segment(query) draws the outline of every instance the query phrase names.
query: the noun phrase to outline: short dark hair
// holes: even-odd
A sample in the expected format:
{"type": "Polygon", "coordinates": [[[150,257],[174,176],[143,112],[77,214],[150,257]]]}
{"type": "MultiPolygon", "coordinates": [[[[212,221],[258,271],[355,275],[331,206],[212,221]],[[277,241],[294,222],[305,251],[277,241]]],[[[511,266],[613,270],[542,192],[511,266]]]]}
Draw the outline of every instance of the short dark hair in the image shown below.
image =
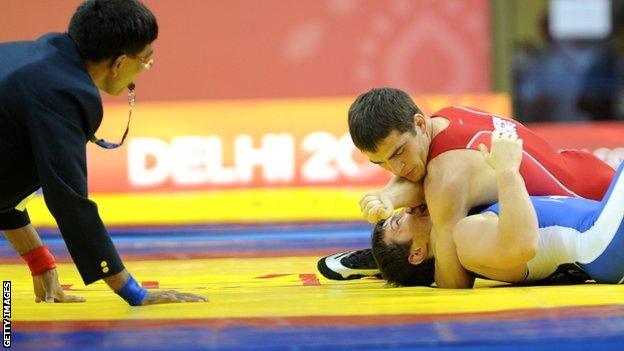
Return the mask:
{"type": "Polygon", "coordinates": [[[434,281],[434,275],[435,267],[433,258],[427,259],[419,265],[412,265],[408,260],[412,240],[402,244],[392,243],[387,245],[384,241],[384,227],[385,219],[377,223],[374,227],[371,240],[372,244],[373,255],[380,270],[383,278],[387,280],[389,284],[397,286],[430,286],[434,281]]]}
{"type": "Polygon", "coordinates": [[[377,151],[377,146],[378,142],[387,137],[393,130],[397,130],[402,133],[409,131],[414,132],[414,127],[413,116],[418,113],[422,113],[408,94],[400,89],[390,88],[377,88],[369,91],[358,96],[350,107],[348,114],[348,120],[350,135],[356,147],[362,151],[373,152],[377,151]]]}
{"type": "Polygon", "coordinates": [[[153,42],[158,36],[158,25],[155,17],[151,11],[138,0],[86,0],[78,7],[71,20],[68,29],[69,34],[76,44],[78,51],[83,59],[96,62],[117,57],[122,54],[138,54],[149,44],[153,42]]]}

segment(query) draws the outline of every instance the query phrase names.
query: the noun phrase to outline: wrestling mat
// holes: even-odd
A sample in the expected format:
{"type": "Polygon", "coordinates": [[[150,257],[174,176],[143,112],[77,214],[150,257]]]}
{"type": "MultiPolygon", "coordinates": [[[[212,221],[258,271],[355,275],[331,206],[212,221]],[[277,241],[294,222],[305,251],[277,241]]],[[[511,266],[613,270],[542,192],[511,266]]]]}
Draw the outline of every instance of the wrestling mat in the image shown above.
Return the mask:
{"type": "Polygon", "coordinates": [[[407,288],[389,288],[379,279],[329,281],[316,272],[316,262],[323,255],[346,249],[367,247],[369,230],[359,225],[344,224],[321,227],[315,225],[257,229],[251,232],[246,228],[228,232],[211,233],[204,228],[132,230],[112,235],[129,271],[148,289],[173,289],[205,295],[210,302],[130,307],[101,282],[85,287],[58,237],[52,234],[43,238],[60,261],[57,269],[66,293],[85,297],[88,302],[79,304],[35,304],[28,267],[15,259],[6,241],[0,241],[0,277],[11,282],[12,314],[12,348],[19,350],[195,350],[213,349],[234,350],[334,350],[350,349],[409,350],[435,347],[451,350],[551,349],[555,347],[576,350],[601,349],[624,349],[624,286],[589,284],[569,286],[512,287],[502,283],[478,280],[476,290],[448,290],[421,287],[407,288]]]}

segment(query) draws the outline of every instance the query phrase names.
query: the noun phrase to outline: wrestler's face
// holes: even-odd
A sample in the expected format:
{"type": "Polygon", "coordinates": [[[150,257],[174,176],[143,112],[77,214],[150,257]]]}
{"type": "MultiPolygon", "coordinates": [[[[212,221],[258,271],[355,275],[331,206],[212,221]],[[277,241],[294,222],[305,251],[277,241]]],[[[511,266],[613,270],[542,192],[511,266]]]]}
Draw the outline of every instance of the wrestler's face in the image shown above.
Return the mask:
{"type": "Polygon", "coordinates": [[[135,55],[127,54],[121,55],[112,61],[105,84],[104,90],[111,95],[118,95],[127,88],[130,83],[132,83],[136,76],[145,70],[150,68],[153,63],[152,55],[153,53],[152,45],[148,44],[141,52],[135,55]]]}
{"type": "Polygon", "coordinates": [[[412,247],[427,247],[430,239],[430,234],[432,226],[428,211],[426,205],[422,205],[411,209],[403,209],[395,213],[385,221],[384,228],[384,242],[388,245],[393,243],[398,244],[403,244],[412,240],[412,247]]]}
{"type": "MultiPolygon", "coordinates": [[[[424,177],[426,169],[426,161],[428,148],[424,134],[424,128],[417,124],[415,124],[416,130],[402,133],[397,130],[393,130],[389,135],[376,144],[377,150],[374,152],[364,152],[372,163],[376,164],[389,171],[395,175],[417,183],[424,177]]],[[[417,118],[424,126],[424,120],[420,114],[415,117],[415,123],[417,118]]]]}

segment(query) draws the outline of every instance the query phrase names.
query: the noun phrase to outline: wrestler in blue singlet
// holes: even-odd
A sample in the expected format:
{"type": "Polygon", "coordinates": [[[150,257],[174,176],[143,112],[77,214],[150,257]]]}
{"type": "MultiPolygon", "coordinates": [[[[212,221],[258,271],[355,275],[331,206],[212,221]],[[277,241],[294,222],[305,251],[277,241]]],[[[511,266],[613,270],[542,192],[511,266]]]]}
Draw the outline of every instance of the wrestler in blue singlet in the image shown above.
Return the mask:
{"type": "MultiPolygon", "coordinates": [[[[586,199],[557,196],[549,196],[531,197],[539,223],[539,246],[536,256],[527,263],[528,272],[525,282],[546,281],[559,271],[561,267],[575,265],[592,279],[600,283],[620,284],[624,282],[624,184],[624,162],[619,168],[604,198],[600,202],[586,199]]],[[[495,204],[483,211],[499,213],[499,205],[495,204]]]]}

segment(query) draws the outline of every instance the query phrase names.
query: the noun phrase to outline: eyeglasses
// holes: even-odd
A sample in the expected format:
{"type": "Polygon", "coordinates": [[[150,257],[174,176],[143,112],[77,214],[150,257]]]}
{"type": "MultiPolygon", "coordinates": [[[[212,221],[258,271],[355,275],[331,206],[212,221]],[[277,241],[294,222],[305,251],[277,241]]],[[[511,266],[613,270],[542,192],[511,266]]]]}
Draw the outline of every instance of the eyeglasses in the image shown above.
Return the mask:
{"type": "Polygon", "coordinates": [[[148,70],[152,67],[154,63],[154,59],[152,58],[147,58],[140,56],[132,54],[126,54],[126,56],[131,57],[137,59],[141,62],[141,65],[144,70],[148,70]]]}
{"type": "Polygon", "coordinates": [[[94,134],[90,139],[90,141],[103,148],[108,149],[114,149],[120,147],[124,142],[128,134],[133,108],[134,110],[136,100],[135,85],[134,83],[130,83],[128,86],[129,91],[128,94],[129,112],[128,116],[127,125],[124,133],[120,142],[118,143],[114,143],[108,142],[103,139],[98,139],[94,134]]]}

